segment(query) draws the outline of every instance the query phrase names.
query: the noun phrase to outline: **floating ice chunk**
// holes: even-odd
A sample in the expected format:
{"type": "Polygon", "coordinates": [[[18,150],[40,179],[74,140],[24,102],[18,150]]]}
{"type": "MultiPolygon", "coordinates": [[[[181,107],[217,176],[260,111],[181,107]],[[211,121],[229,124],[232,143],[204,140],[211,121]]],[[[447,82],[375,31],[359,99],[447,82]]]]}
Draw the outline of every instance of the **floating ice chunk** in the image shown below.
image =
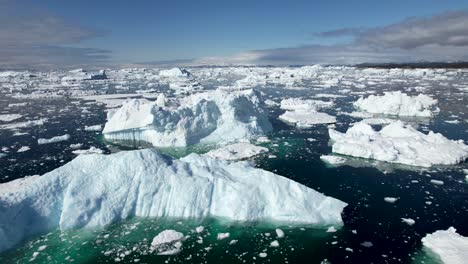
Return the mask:
{"type": "Polygon", "coordinates": [[[439,111],[437,107],[437,101],[429,96],[421,94],[417,96],[409,96],[406,94],[399,91],[394,92],[385,92],[383,96],[370,95],[367,99],[362,97],[355,102],[354,106],[364,111],[375,114],[382,114],[402,116],[407,116],[430,117],[435,113],[439,111]]]}
{"type": "Polygon", "coordinates": [[[262,258],[266,258],[267,257],[267,253],[263,252],[261,252],[260,254],[259,252],[259,257],[262,258]]]}
{"type": "Polygon", "coordinates": [[[38,251],[41,252],[39,251],[44,251],[47,247],[47,245],[41,245],[43,246],[39,246],[38,251]]]}
{"type": "Polygon", "coordinates": [[[84,130],[87,131],[101,131],[102,129],[102,125],[94,125],[92,126],[85,126],[84,130]]]}
{"type": "Polygon", "coordinates": [[[414,220],[410,218],[401,218],[403,222],[404,222],[410,226],[414,225],[415,224],[415,220],[414,220]]]}
{"type": "Polygon", "coordinates": [[[327,230],[326,232],[328,233],[332,233],[337,231],[334,226],[330,226],[327,230]]]}
{"type": "Polygon", "coordinates": [[[104,151],[100,149],[93,146],[88,149],[83,150],[81,149],[72,151],[72,153],[78,155],[95,154],[100,154],[104,153],[104,151]]]}
{"type": "Polygon", "coordinates": [[[447,230],[440,230],[428,235],[421,239],[423,246],[438,256],[443,263],[448,264],[461,264],[465,263],[468,258],[468,238],[464,237],[457,233],[455,228],[451,227],[447,230]]]}
{"type": "Polygon", "coordinates": [[[18,119],[22,117],[22,115],[18,114],[0,114],[0,121],[6,122],[10,122],[14,120],[18,119]]]}
{"type": "Polygon", "coordinates": [[[78,149],[82,147],[84,145],[80,143],[76,143],[78,144],[72,144],[71,143],[70,148],[74,149],[78,149]]]}
{"type": "Polygon", "coordinates": [[[207,156],[213,158],[221,159],[226,160],[241,160],[251,158],[267,152],[269,151],[268,148],[256,146],[252,144],[248,143],[236,143],[218,149],[212,150],[205,154],[207,156]]]}
{"type": "Polygon", "coordinates": [[[39,138],[38,140],[38,144],[47,144],[59,142],[68,140],[70,139],[70,135],[68,134],[67,134],[60,136],[56,136],[49,139],[39,138]]]}
{"type": "Polygon", "coordinates": [[[468,146],[464,144],[462,140],[454,141],[446,138],[440,134],[430,131],[427,135],[418,131],[409,125],[406,125],[400,121],[394,121],[377,132],[369,125],[363,122],[356,123],[344,133],[341,133],[332,129],[329,130],[330,137],[333,142],[332,151],[336,153],[351,156],[416,166],[428,167],[439,164],[444,165],[456,164],[464,161],[468,156],[468,146]]]}
{"type": "Polygon", "coordinates": [[[297,111],[287,111],[283,114],[279,116],[279,119],[287,123],[291,123],[295,125],[300,128],[309,128],[315,125],[320,124],[324,124],[335,123],[336,119],[335,117],[325,113],[314,111],[307,111],[299,110],[297,111]]]}
{"type": "Polygon", "coordinates": [[[437,185],[442,185],[445,183],[443,181],[437,180],[431,179],[433,180],[430,180],[431,183],[437,185]]]}
{"type": "Polygon", "coordinates": [[[270,245],[272,247],[279,247],[279,242],[276,240],[275,240],[271,242],[270,245]]]}
{"type": "Polygon", "coordinates": [[[159,255],[173,255],[179,253],[182,245],[181,241],[185,238],[183,234],[174,230],[164,230],[155,237],[154,237],[150,247],[159,255]]]}
{"type": "Polygon", "coordinates": [[[302,223],[338,226],[342,225],[341,213],[346,204],[286,178],[273,173],[252,167],[251,163],[243,162],[230,163],[193,154],[178,160],[162,155],[155,148],[135,151],[121,152],[109,155],[81,155],[63,166],[41,176],[35,176],[12,181],[0,185],[0,251],[7,249],[31,235],[42,233],[57,227],[61,229],[93,227],[107,225],[116,221],[134,216],[145,217],[181,217],[192,218],[217,217],[239,221],[276,221],[294,224],[302,223]]]}
{"type": "Polygon", "coordinates": [[[227,238],[229,238],[230,234],[231,233],[218,233],[217,236],[217,240],[223,240],[227,238]]]}
{"type": "Polygon", "coordinates": [[[277,235],[278,238],[283,238],[284,236],[284,231],[280,229],[275,229],[275,231],[277,235]]]}
{"type": "Polygon", "coordinates": [[[154,103],[149,103],[138,100],[127,101],[123,106],[110,116],[102,132],[107,140],[129,140],[136,141],[140,140],[152,143],[155,146],[165,147],[174,146],[185,146],[200,143],[229,142],[244,138],[249,138],[261,135],[273,129],[259,99],[259,93],[253,90],[230,92],[218,90],[191,95],[176,102],[172,106],[164,107],[158,106],[154,103]]]}
{"type": "Polygon", "coordinates": [[[281,101],[281,109],[287,110],[285,113],[279,116],[279,119],[287,123],[293,124],[301,128],[308,128],[314,125],[318,124],[322,124],[335,123],[336,119],[335,117],[322,112],[318,112],[317,109],[325,107],[329,107],[333,105],[333,102],[327,102],[316,100],[305,100],[297,98],[291,98],[289,99],[285,99],[281,101]]]}
{"type": "Polygon", "coordinates": [[[322,155],[321,154],[320,159],[329,164],[333,165],[337,165],[342,164],[346,162],[346,160],[345,158],[331,155],[322,155]]]}
{"type": "Polygon", "coordinates": [[[21,148],[17,150],[18,153],[25,152],[30,150],[30,147],[28,146],[22,146],[21,148]]]}
{"type": "Polygon", "coordinates": [[[384,201],[390,203],[395,203],[398,199],[399,198],[390,197],[386,197],[385,196],[384,201]]]}
{"type": "Polygon", "coordinates": [[[49,119],[45,118],[42,118],[42,119],[27,121],[23,122],[13,123],[2,125],[0,125],[0,129],[15,129],[31,127],[35,126],[39,126],[44,125],[47,121],[49,119]]]}
{"type": "Polygon", "coordinates": [[[198,233],[202,233],[204,231],[204,227],[203,226],[200,226],[196,227],[196,232],[198,233]]]}

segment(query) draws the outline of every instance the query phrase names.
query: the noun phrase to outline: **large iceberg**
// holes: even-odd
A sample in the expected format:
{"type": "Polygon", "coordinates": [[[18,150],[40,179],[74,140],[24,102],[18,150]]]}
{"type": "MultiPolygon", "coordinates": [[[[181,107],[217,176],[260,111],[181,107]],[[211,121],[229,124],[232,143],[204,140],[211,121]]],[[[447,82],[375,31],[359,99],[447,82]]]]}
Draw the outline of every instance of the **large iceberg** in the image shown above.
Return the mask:
{"type": "Polygon", "coordinates": [[[431,131],[427,134],[418,131],[409,125],[405,125],[402,121],[395,121],[384,127],[379,131],[375,131],[370,125],[364,122],[355,123],[345,134],[332,129],[329,130],[330,137],[333,142],[332,151],[335,153],[357,157],[416,166],[429,167],[433,165],[447,165],[456,164],[464,161],[468,156],[468,146],[464,144],[463,140],[450,140],[440,134],[431,131]]]}
{"type": "Polygon", "coordinates": [[[109,112],[108,119],[103,131],[105,138],[109,140],[120,140],[145,141],[159,147],[185,146],[200,143],[232,142],[240,139],[256,137],[272,130],[271,124],[259,98],[259,93],[254,90],[249,90],[230,92],[218,90],[194,94],[178,100],[167,101],[158,99],[155,103],[136,99],[125,102],[121,108],[114,112],[109,112]]]}
{"type": "Polygon", "coordinates": [[[175,217],[194,218],[217,217],[229,220],[248,221],[273,221],[322,225],[342,225],[341,213],[346,204],[286,178],[264,170],[255,168],[248,162],[231,163],[194,154],[177,160],[161,154],[156,149],[146,149],[106,155],[99,154],[81,155],[63,166],[41,176],[34,176],[0,184],[0,251],[6,250],[31,235],[46,232],[57,227],[61,229],[99,227],[134,216],[147,217],[175,217]]]}
{"type": "Polygon", "coordinates": [[[451,227],[447,230],[440,230],[433,233],[427,235],[421,240],[425,248],[429,249],[433,253],[437,255],[443,263],[448,264],[462,264],[467,262],[468,256],[468,237],[464,237],[457,233],[455,228],[451,227]]]}
{"type": "Polygon", "coordinates": [[[383,96],[370,95],[370,96],[366,98],[360,97],[354,104],[355,107],[366,112],[376,114],[382,114],[400,116],[431,117],[435,113],[440,111],[436,105],[438,101],[426,95],[420,94],[417,96],[410,96],[400,91],[394,92],[385,92],[383,96]]]}

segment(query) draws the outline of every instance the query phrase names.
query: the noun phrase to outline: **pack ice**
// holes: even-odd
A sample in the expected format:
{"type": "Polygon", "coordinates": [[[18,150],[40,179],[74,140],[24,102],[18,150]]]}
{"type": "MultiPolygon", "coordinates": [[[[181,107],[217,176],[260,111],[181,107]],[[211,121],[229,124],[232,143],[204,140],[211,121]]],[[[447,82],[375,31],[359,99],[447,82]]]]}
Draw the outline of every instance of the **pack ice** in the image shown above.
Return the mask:
{"type": "Polygon", "coordinates": [[[357,157],[416,166],[429,167],[433,165],[447,165],[456,164],[464,161],[468,156],[468,146],[464,144],[463,140],[450,140],[440,134],[431,131],[427,134],[422,133],[400,121],[394,121],[384,127],[379,131],[375,131],[370,125],[364,122],[355,123],[345,134],[332,129],[329,130],[330,137],[333,142],[332,149],[334,153],[357,157]]]}
{"type": "Polygon", "coordinates": [[[355,107],[366,112],[376,114],[382,114],[400,116],[431,117],[432,117],[434,113],[439,112],[437,105],[437,100],[426,95],[420,94],[417,96],[410,96],[400,91],[394,92],[385,92],[383,96],[370,95],[370,96],[366,98],[360,97],[354,104],[355,107]]]}
{"type": "Polygon", "coordinates": [[[259,98],[259,93],[254,90],[234,91],[229,92],[221,90],[217,90],[195,94],[179,99],[168,100],[164,97],[152,102],[135,99],[125,102],[118,111],[108,113],[108,120],[102,132],[107,140],[118,140],[145,141],[160,147],[185,146],[200,143],[229,142],[240,139],[256,137],[272,130],[271,124],[259,98]]]}
{"type": "Polygon", "coordinates": [[[439,257],[442,262],[446,264],[461,264],[465,263],[468,258],[468,237],[464,237],[457,233],[455,228],[451,227],[447,230],[440,230],[433,233],[427,235],[421,240],[424,246],[439,257]]]}
{"type": "Polygon", "coordinates": [[[134,216],[147,217],[180,217],[193,218],[216,217],[232,220],[247,221],[255,221],[259,220],[324,225],[342,225],[341,213],[346,203],[324,195],[303,185],[273,173],[252,167],[248,162],[239,162],[233,163],[193,154],[178,160],[163,155],[153,148],[106,155],[99,154],[81,155],[63,166],[43,175],[19,179],[0,185],[0,251],[6,250],[31,235],[46,232],[57,227],[61,229],[99,227],[134,216]]]}

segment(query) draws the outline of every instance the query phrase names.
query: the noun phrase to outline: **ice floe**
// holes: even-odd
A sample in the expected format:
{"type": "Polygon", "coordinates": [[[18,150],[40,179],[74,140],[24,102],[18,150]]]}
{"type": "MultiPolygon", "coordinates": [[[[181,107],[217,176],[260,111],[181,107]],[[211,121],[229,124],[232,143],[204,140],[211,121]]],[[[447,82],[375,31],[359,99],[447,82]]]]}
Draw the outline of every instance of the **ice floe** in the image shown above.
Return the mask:
{"type": "Polygon", "coordinates": [[[147,217],[189,217],[193,218],[212,217],[243,221],[274,221],[323,225],[342,225],[341,213],[346,204],[293,181],[273,173],[252,167],[250,163],[244,162],[230,163],[193,154],[179,160],[175,160],[161,154],[155,149],[146,149],[119,153],[108,155],[81,155],[63,166],[43,175],[24,178],[6,183],[0,185],[0,251],[8,249],[25,238],[58,227],[62,229],[104,226],[116,221],[134,216],[147,217]]]}
{"type": "Polygon", "coordinates": [[[222,89],[203,93],[195,94],[173,101],[168,106],[161,106],[154,102],[143,102],[139,100],[129,100],[118,110],[109,114],[103,132],[106,139],[111,140],[118,140],[145,141],[159,147],[184,146],[200,143],[231,142],[240,139],[256,137],[273,130],[259,98],[259,94],[254,90],[248,90],[233,92],[227,92],[222,89]]]}
{"type": "Polygon", "coordinates": [[[182,243],[184,236],[183,234],[174,230],[164,230],[155,237],[153,239],[151,245],[152,250],[155,251],[159,255],[175,255],[181,251],[182,243]]]}
{"type": "Polygon", "coordinates": [[[427,134],[418,131],[409,125],[405,125],[402,121],[395,121],[383,127],[380,131],[374,130],[371,126],[363,122],[356,123],[344,133],[331,129],[328,132],[333,143],[332,147],[332,151],[339,154],[382,161],[416,166],[429,167],[433,165],[446,165],[457,164],[464,161],[468,156],[468,146],[464,144],[463,140],[450,140],[440,134],[431,131],[427,134]]]}
{"type": "Polygon", "coordinates": [[[20,118],[23,116],[19,114],[0,114],[0,121],[6,122],[10,122],[20,118]]]}
{"type": "Polygon", "coordinates": [[[64,134],[66,135],[56,136],[49,139],[41,138],[39,138],[37,142],[38,142],[39,145],[46,144],[54,143],[68,140],[70,139],[70,135],[68,134],[64,134]]]}
{"type": "Polygon", "coordinates": [[[461,235],[457,233],[455,228],[451,227],[447,230],[440,230],[433,233],[427,235],[421,239],[423,246],[438,257],[439,257],[442,262],[446,264],[461,264],[465,263],[468,258],[468,238],[461,235]]]}
{"type": "Polygon", "coordinates": [[[437,100],[426,95],[420,94],[417,96],[410,96],[400,91],[394,92],[385,92],[383,96],[370,95],[370,96],[366,98],[360,97],[354,104],[355,107],[363,111],[374,114],[382,114],[400,116],[430,117],[439,111],[437,104],[437,100]]]}

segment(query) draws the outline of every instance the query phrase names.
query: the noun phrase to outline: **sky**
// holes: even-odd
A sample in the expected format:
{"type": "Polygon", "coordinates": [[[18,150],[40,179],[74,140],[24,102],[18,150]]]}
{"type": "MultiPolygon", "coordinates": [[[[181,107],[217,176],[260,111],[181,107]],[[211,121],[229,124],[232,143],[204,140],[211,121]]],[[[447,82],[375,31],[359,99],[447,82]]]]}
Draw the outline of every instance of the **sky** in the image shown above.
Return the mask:
{"type": "Polygon", "coordinates": [[[64,1],[0,0],[0,65],[54,65],[107,64],[112,65],[135,64],[257,64],[261,65],[346,64],[373,62],[455,61],[468,60],[468,1],[432,0],[379,1],[375,0],[281,1],[246,0],[228,1],[211,0],[189,1],[176,0],[168,1],[106,1],[70,0],[64,1]]]}

